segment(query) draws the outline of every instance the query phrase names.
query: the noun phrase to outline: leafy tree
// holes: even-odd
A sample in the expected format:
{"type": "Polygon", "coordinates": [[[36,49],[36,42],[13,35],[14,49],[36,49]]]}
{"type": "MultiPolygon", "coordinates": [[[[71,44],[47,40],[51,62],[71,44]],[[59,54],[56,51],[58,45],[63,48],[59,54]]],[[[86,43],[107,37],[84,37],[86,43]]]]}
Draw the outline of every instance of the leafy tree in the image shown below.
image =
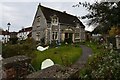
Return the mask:
{"type": "Polygon", "coordinates": [[[116,32],[116,28],[114,27],[113,26],[109,32],[110,37],[111,36],[115,36],[116,32]]]}
{"type": "Polygon", "coordinates": [[[23,42],[18,44],[11,45],[13,44],[8,44],[2,45],[2,57],[5,58],[6,58],[18,55],[25,55],[29,56],[34,57],[35,54],[33,54],[34,50],[36,50],[36,42],[32,39],[27,39],[23,42]]]}
{"type": "Polygon", "coordinates": [[[117,33],[117,28],[115,27],[111,27],[111,31],[110,29],[109,34],[111,36],[115,36],[117,33]]]}
{"type": "Polygon", "coordinates": [[[116,27],[120,26],[120,1],[118,2],[96,2],[92,4],[86,2],[84,3],[79,2],[79,4],[75,5],[74,6],[74,7],[78,6],[78,8],[80,4],[81,5],[86,8],[89,12],[87,15],[80,17],[83,19],[87,19],[85,18],[89,19],[88,24],[89,25],[98,25],[96,26],[100,28],[96,28],[99,30],[106,33],[110,28],[110,27],[114,26],[118,26],[116,27]]]}

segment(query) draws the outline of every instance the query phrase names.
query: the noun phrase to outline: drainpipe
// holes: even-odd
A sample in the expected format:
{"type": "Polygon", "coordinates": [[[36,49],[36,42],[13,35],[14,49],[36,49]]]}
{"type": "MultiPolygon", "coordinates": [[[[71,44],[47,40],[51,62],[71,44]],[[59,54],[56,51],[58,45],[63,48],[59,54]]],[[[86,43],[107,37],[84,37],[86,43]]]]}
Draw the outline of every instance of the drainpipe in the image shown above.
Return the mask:
{"type": "Polygon", "coordinates": [[[50,33],[50,45],[52,41],[52,24],[51,22],[50,33]]]}
{"type": "Polygon", "coordinates": [[[60,23],[58,24],[59,26],[59,35],[58,40],[60,46],[60,23]]]}

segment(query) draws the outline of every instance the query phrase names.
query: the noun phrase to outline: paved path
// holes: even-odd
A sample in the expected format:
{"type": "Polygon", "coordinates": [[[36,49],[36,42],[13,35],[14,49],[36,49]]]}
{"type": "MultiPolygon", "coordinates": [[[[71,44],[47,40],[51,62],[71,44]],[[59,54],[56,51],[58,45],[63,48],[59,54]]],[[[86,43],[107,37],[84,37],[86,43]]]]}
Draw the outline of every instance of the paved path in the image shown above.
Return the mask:
{"type": "Polygon", "coordinates": [[[80,46],[82,49],[82,55],[75,64],[72,65],[71,68],[81,68],[85,65],[83,64],[86,64],[87,61],[90,54],[91,56],[92,52],[92,49],[84,45],[80,45],[80,46]]]}
{"type": "Polygon", "coordinates": [[[93,54],[92,53],[92,49],[84,45],[80,45],[80,46],[82,49],[82,54],[80,58],[72,65],[68,68],[67,69],[67,74],[64,74],[64,77],[67,78],[77,78],[74,80],[79,80],[77,79],[79,75],[79,70],[83,68],[87,62],[89,55],[93,54]]]}

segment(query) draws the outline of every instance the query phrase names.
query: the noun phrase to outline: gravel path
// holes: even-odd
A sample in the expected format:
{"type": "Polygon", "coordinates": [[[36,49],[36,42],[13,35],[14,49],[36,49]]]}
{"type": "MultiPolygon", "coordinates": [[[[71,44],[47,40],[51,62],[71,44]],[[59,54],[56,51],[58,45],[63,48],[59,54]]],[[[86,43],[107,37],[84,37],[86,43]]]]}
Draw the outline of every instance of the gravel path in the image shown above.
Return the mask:
{"type": "Polygon", "coordinates": [[[71,68],[80,68],[84,66],[84,63],[85,65],[87,61],[90,54],[91,56],[92,52],[92,49],[84,45],[80,45],[80,46],[82,49],[82,55],[75,64],[72,65],[71,68]]]}

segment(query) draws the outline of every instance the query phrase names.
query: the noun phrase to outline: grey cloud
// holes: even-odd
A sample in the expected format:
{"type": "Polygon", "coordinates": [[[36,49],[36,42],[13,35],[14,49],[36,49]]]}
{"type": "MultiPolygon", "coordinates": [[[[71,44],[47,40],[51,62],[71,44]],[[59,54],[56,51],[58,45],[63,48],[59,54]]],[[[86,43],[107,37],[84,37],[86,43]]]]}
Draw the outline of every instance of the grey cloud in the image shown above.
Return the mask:
{"type": "MultiPolygon", "coordinates": [[[[17,31],[23,27],[24,25],[24,27],[31,26],[33,19],[35,15],[36,10],[38,5],[38,2],[6,2],[4,3],[3,4],[3,8],[4,6],[3,10],[4,9],[2,13],[5,14],[1,17],[3,17],[2,20],[2,27],[4,30],[7,29],[7,25],[6,25],[9,21],[11,24],[10,31],[17,31]],[[7,9],[5,8],[9,8],[7,9]]],[[[87,12],[83,7],[75,8],[72,7],[72,5],[78,3],[79,1],[77,2],[41,2],[41,4],[47,7],[49,7],[56,10],[62,11],[66,11],[67,13],[79,16],[82,16],[86,14],[87,12]]],[[[86,0],[82,0],[80,1],[84,1],[86,0]]],[[[57,0],[59,1],[61,0],[57,0]]]]}

